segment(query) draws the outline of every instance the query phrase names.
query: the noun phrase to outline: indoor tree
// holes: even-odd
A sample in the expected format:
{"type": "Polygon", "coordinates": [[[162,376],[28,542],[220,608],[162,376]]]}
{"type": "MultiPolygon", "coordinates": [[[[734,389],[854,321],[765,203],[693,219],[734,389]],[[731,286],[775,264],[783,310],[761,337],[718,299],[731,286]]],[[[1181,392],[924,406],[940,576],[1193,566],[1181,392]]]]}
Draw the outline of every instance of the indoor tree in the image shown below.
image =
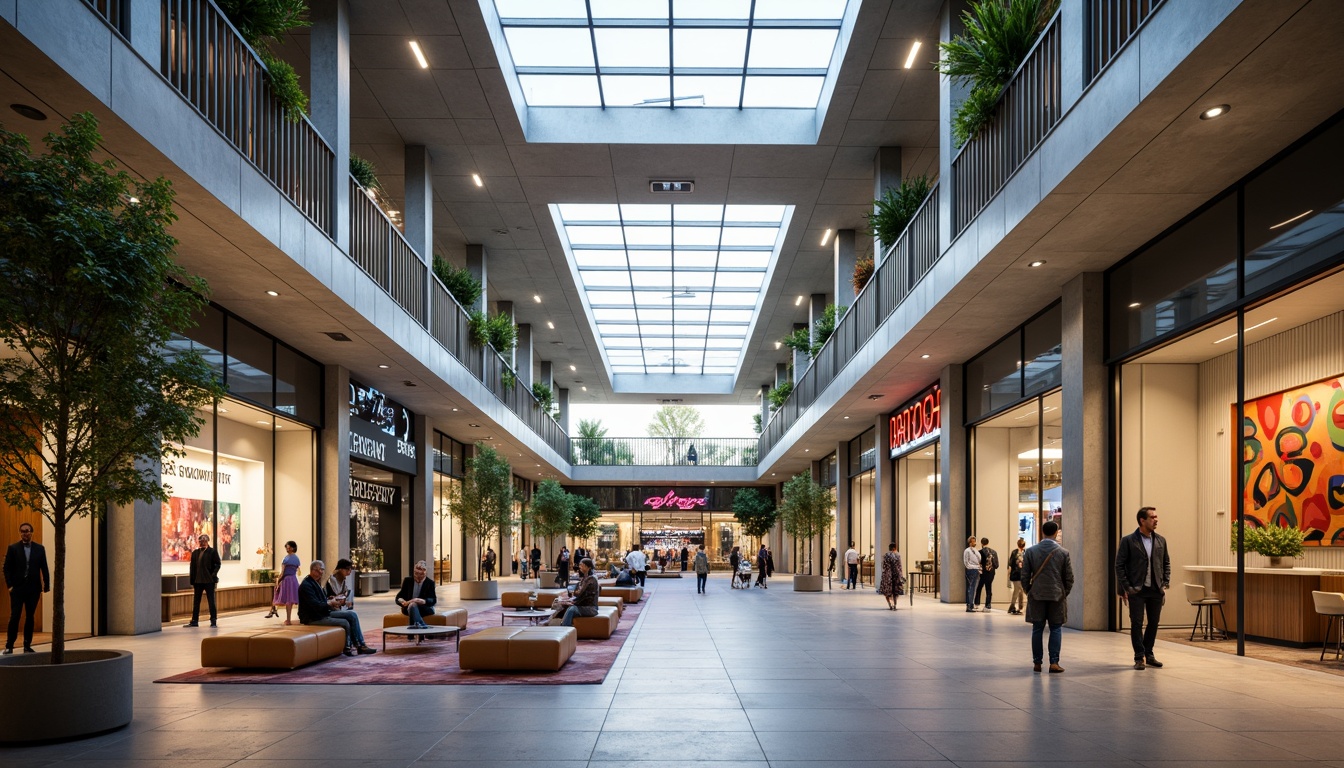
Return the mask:
{"type": "Polygon", "coordinates": [[[589,497],[570,493],[572,512],[569,533],[576,541],[585,542],[593,538],[597,535],[601,518],[601,510],[596,501],[589,497]]]}
{"type": "Polygon", "coordinates": [[[825,533],[831,524],[834,501],[829,489],[814,481],[807,473],[801,473],[789,479],[784,485],[780,513],[785,531],[794,538],[806,540],[808,548],[808,575],[812,575],[813,561],[813,544],[816,537],[825,533]]]}
{"type": "MultiPolygon", "coordinates": [[[[466,458],[464,477],[453,488],[452,505],[463,531],[478,542],[478,553],[485,553],[487,540],[513,523],[513,492],[512,471],[507,459],[482,442],[476,442],[474,456],[466,458]]],[[[477,557],[478,579],[483,575],[479,557],[477,557]]]]}
{"type": "Polygon", "coordinates": [[[651,437],[664,439],[669,463],[678,463],[685,455],[690,439],[699,437],[704,432],[704,420],[698,409],[690,406],[678,405],[665,405],[655,412],[653,417],[646,429],[647,434],[651,437]]]}
{"type": "Polygon", "coordinates": [[[65,573],[68,524],[76,518],[102,517],[109,506],[168,499],[170,490],[160,483],[157,461],[184,455],[178,445],[198,435],[204,419],[197,412],[225,394],[213,370],[199,353],[175,341],[205,306],[205,281],[186,273],[173,259],[177,242],[167,231],[174,219],[172,185],[162,178],[137,182],[110,161],[94,160],[101,139],[94,116],[83,112],[43,140],[49,152],[34,157],[25,136],[0,129],[0,278],[6,289],[0,292],[0,402],[5,403],[5,417],[0,420],[0,497],[15,507],[40,511],[53,528],[52,663],[63,663],[65,651],[65,573]]]}
{"type": "Polygon", "coordinates": [[[570,531],[573,507],[571,497],[556,480],[549,479],[540,481],[533,494],[529,510],[529,518],[534,540],[539,538],[548,542],[548,546],[553,544],[553,539],[558,536],[563,536],[570,531]]]}
{"type": "Polygon", "coordinates": [[[754,488],[743,488],[735,493],[732,503],[733,517],[740,523],[745,534],[761,540],[774,526],[779,515],[774,500],[754,488]]]}

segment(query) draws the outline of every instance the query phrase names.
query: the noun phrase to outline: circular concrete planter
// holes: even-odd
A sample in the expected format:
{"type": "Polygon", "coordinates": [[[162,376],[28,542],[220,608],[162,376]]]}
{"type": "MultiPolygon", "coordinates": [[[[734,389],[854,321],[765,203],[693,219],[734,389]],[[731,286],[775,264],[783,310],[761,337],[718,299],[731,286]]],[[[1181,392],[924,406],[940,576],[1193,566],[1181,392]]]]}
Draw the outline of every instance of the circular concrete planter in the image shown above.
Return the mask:
{"type": "Polygon", "coordinates": [[[823,590],[825,577],[820,575],[813,575],[795,574],[793,578],[793,587],[795,592],[819,592],[823,590]]]}
{"type": "Polygon", "coordinates": [[[499,582],[494,580],[483,580],[481,581],[466,581],[460,582],[460,600],[499,600],[499,582]]]}
{"type": "Polygon", "coordinates": [[[105,732],[128,725],[133,715],[133,658],[131,652],[112,650],[66,650],[64,664],[51,665],[49,652],[0,657],[0,690],[7,693],[0,697],[0,742],[14,743],[78,738],[105,732]]]}

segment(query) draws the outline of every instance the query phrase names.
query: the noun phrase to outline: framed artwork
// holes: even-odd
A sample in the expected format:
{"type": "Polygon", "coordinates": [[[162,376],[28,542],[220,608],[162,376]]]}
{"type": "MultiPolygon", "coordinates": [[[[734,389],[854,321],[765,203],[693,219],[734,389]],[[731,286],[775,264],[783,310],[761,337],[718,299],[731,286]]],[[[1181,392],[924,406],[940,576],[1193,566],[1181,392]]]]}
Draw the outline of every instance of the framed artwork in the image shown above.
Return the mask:
{"type": "Polygon", "coordinates": [[[197,537],[201,534],[211,534],[210,517],[211,502],[206,500],[172,497],[162,504],[161,546],[162,554],[162,562],[190,562],[191,552],[197,546],[197,537]]]}

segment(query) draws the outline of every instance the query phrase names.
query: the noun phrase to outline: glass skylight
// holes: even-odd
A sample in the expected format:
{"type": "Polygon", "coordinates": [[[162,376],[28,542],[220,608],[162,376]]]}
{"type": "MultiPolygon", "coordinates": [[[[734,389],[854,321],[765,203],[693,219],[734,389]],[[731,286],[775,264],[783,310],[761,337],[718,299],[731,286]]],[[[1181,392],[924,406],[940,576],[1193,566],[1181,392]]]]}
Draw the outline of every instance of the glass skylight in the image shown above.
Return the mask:
{"type": "Polygon", "coordinates": [[[560,204],[551,207],[589,313],[612,374],[734,375],[737,371],[772,268],[777,257],[790,207],[769,205],[622,205],[560,204]]]}
{"type": "Polygon", "coordinates": [[[568,0],[493,0],[522,93],[528,106],[621,107],[817,108],[843,25],[848,0],[568,0]]]}

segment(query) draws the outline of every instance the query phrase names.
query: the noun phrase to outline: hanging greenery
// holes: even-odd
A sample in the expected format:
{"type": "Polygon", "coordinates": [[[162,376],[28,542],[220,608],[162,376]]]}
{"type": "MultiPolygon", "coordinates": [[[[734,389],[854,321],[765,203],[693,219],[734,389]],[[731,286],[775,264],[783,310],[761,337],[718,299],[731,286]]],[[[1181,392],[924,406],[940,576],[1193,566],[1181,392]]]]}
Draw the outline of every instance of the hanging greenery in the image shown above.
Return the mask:
{"type": "Polygon", "coordinates": [[[551,414],[554,403],[554,393],[551,387],[542,382],[538,381],[533,383],[531,389],[533,395],[537,401],[537,406],[545,412],[551,414]]]}
{"type": "Polygon", "coordinates": [[[806,327],[796,329],[781,340],[783,344],[796,352],[800,352],[810,356],[812,352],[809,329],[806,327]]]}
{"type": "Polygon", "coordinates": [[[447,260],[436,254],[433,261],[433,269],[435,274],[453,297],[463,308],[470,309],[478,302],[483,292],[483,288],[481,284],[468,269],[457,267],[447,260]]]}
{"type": "Polygon", "coordinates": [[[471,345],[475,347],[482,347],[489,343],[489,336],[487,328],[488,324],[488,320],[484,312],[478,309],[474,309],[469,312],[468,319],[468,334],[471,345]]]}
{"type": "Polygon", "coordinates": [[[814,323],[814,336],[811,354],[814,359],[833,334],[840,319],[848,308],[847,306],[831,304],[826,306],[821,318],[814,323]]]}
{"type": "Polygon", "coordinates": [[[852,278],[853,287],[856,295],[860,293],[870,280],[875,270],[875,264],[873,258],[869,256],[865,256],[856,260],[855,266],[852,278]]]}
{"type": "Polygon", "coordinates": [[[515,387],[517,383],[517,378],[515,373],[511,369],[505,368],[501,375],[501,384],[506,391],[512,391],[515,387]]]}
{"type": "Polygon", "coordinates": [[[381,184],[377,176],[376,169],[372,162],[351,152],[349,159],[350,174],[364,189],[370,192],[375,192],[381,190],[381,184]]]}
{"type": "MultiPolygon", "coordinates": [[[[923,175],[901,180],[899,187],[886,189],[881,199],[875,200],[873,212],[865,216],[868,222],[868,234],[879,239],[883,251],[891,247],[904,231],[931,191],[931,182],[928,176],[923,175]]],[[[855,280],[855,291],[859,291],[861,286],[858,280],[858,270],[856,265],[855,280]]]]}
{"type": "Polygon", "coordinates": [[[271,49],[272,45],[280,41],[292,28],[311,26],[307,16],[309,10],[305,0],[216,0],[219,7],[247,43],[256,53],[266,67],[274,96],[291,122],[297,122],[307,114],[308,98],[300,86],[297,73],[292,66],[275,55],[271,49]]]}
{"type": "MultiPolygon", "coordinates": [[[[767,396],[770,403],[771,412],[777,410],[787,401],[794,388],[794,383],[790,380],[785,380],[768,391],[767,396]]],[[[760,414],[756,414],[757,418],[759,419],[760,414]]]]}
{"type": "Polygon", "coordinates": [[[953,139],[958,147],[977,135],[992,120],[999,97],[1058,8],[1060,0],[978,0],[962,15],[963,33],[939,45],[942,56],[936,67],[939,72],[970,88],[965,100],[957,109],[952,120],[953,139]]]}
{"type": "Polygon", "coordinates": [[[501,355],[509,355],[517,344],[517,327],[510,315],[503,313],[495,313],[486,323],[486,330],[489,342],[501,355]]]}
{"type": "Polygon", "coordinates": [[[758,435],[762,433],[762,415],[759,411],[753,414],[753,432],[758,435]]]}

